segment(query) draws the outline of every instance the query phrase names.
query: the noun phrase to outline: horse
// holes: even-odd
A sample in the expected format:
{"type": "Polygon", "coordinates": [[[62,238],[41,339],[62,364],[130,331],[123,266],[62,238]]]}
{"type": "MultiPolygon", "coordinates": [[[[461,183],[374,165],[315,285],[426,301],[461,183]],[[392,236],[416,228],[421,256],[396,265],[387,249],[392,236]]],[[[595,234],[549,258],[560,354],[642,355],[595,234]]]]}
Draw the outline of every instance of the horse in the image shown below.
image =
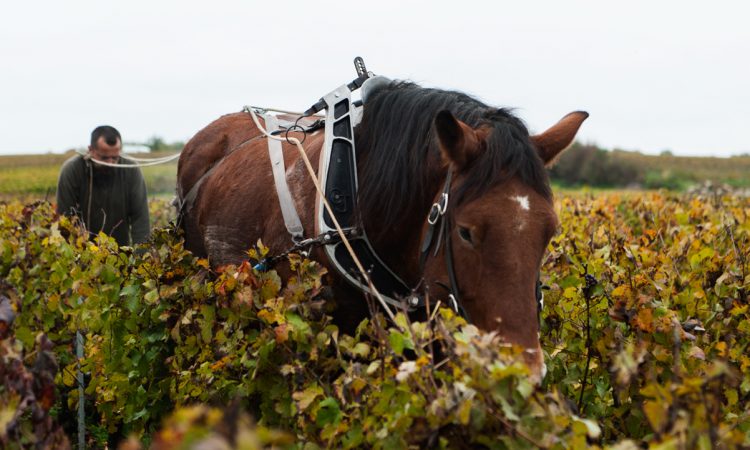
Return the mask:
{"type": "MultiPolygon", "coordinates": [[[[509,109],[492,107],[462,92],[423,87],[408,81],[389,81],[368,95],[359,125],[354,128],[358,184],[356,217],[378,255],[392,271],[412,286],[420,284],[435,298],[446,304],[455,282],[463,312],[478,329],[496,332],[505,342],[523,347],[526,360],[534,375],[543,377],[545,367],[540,342],[536,292],[538,275],[546,248],[559,226],[546,167],[570,145],[588,113],[579,110],[568,114],[543,133],[531,135],[522,121],[509,109]],[[434,207],[446,191],[446,240],[422,262],[420,248],[429,229],[426,219],[434,207]],[[446,267],[445,252],[451,252],[452,268],[446,267]]],[[[198,190],[182,221],[186,247],[198,256],[207,257],[213,267],[247,260],[247,251],[260,238],[271,254],[280,254],[291,246],[276,193],[266,139],[246,111],[224,115],[198,132],[185,146],[178,163],[177,195],[181,200],[200,183],[198,190]]],[[[296,148],[287,142],[283,146],[287,184],[307,237],[314,235],[316,191],[296,148]]],[[[328,267],[335,301],[334,322],[345,330],[353,330],[370,312],[363,296],[328,267]]],[[[310,161],[319,161],[325,133],[290,131],[288,135],[302,140],[310,161]]],[[[326,267],[330,265],[319,248],[310,255],[326,267]]]]}

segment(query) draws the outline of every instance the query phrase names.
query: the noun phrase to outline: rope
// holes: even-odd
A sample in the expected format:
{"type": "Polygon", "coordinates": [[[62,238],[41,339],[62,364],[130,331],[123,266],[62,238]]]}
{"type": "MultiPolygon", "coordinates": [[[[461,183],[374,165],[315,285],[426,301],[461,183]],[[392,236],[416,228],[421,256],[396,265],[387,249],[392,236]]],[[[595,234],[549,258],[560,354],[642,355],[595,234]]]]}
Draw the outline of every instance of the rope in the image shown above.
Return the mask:
{"type": "Polygon", "coordinates": [[[92,155],[90,159],[97,164],[109,167],[128,168],[135,168],[153,166],[161,164],[177,159],[180,155],[179,153],[169,156],[160,158],[148,159],[136,158],[124,155],[121,155],[122,158],[134,161],[136,164],[128,164],[110,163],[95,159],[92,155]],[[146,161],[148,162],[141,162],[146,161]]]}
{"type": "Polygon", "coordinates": [[[146,162],[167,161],[171,161],[180,155],[179,151],[176,155],[170,155],[158,158],[139,158],[128,155],[121,155],[123,158],[134,161],[139,162],[146,162]]]}
{"type": "MultiPolygon", "coordinates": [[[[110,163],[95,159],[91,155],[91,160],[97,164],[110,167],[131,168],[145,167],[157,165],[169,162],[179,157],[181,153],[179,152],[175,154],[158,158],[139,158],[127,155],[121,155],[122,158],[135,162],[137,164],[126,164],[110,163]]],[[[300,116],[300,118],[304,115],[303,113],[268,107],[251,107],[259,111],[266,112],[270,111],[275,112],[300,116]]],[[[265,129],[258,127],[264,134],[268,136],[268,134],[265,129]]]]}
{"type": "Polygon", "coordinates": [[[305,165],[312,181],[318,193],[321,197],[325,207],[334,224],[336,230],[363,278],[378,301],[385,310],[392,321],[396,321],[393,313],[376,288],[353,250],[350,243],[341,227],[324,194],[314,170],[300,141],[294,137],[279,137],[269,134],[260,124],[253,108],[247,106],[242,109],[250,114],[256,126],[267,138],[282,141],[286,141],[296,146],[305,165]]]}
{"type": "MultiPolygon", "coordinates": [[[[305,115],[304,113],[285,110],[267,107],[261,107],[251,106],[250,108],[255,110],[262,114],[269,111],[274,112],[299,116],[301,117],[305,115]]],[[[262,128],[261,131],[265,131],[262,128]]],[[[248,108],[246,105],[245,109],[248,108]]]]}

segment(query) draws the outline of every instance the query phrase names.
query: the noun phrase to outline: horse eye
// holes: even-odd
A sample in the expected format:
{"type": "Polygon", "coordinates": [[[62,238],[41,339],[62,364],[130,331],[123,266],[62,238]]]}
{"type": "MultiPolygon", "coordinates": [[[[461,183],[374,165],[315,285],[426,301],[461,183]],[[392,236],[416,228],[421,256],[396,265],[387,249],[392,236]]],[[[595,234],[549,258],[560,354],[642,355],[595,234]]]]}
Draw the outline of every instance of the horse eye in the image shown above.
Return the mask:
{"type": "Polygon", "coordinates": [[[458,229],[458,233],[461,238],[462,239],[467,242],[471,244],[472,242],[470,230],[467,228],[459,226],[458,229]]]}

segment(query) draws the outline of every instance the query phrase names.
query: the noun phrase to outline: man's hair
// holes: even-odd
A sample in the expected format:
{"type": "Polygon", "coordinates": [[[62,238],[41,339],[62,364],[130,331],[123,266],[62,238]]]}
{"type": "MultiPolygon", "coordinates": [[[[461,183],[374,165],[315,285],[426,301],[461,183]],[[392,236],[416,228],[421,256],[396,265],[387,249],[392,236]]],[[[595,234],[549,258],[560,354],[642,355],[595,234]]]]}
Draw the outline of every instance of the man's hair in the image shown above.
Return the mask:
{"type": "Polygon", "coordinates": [[[121,142],[121,136],[119,132],[113,127],[106,125],[102,125],[104,126],[99,126],[92,131],[91,136],[91,146],[95,148],[100,137],[104,137],[105,141],[108,145],[113,146],[119,141],[121,142]]]}

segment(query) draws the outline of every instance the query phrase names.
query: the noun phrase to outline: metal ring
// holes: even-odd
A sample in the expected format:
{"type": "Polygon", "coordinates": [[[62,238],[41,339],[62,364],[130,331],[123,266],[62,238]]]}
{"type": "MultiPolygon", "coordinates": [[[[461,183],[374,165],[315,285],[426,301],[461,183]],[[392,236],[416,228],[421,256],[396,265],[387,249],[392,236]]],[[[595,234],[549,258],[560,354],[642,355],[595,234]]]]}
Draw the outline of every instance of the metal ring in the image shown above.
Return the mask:
{"type": "Polygon", "coordinates": [[[432,206],[428,215],[428,223],[431,225],[435,225],[442,214],[441,213],[440,205],[438,203],[434,203],[432,206]]]}
{"type": "Polygon", "coordinates": [[[428,215],[428,223],[431,225],[435,225],[440,217],[444,215],[447,209],[448,201],[448,193],[442,193],[440,200],[433,204],[428,215]]]}
{"type": "Polygon", "coordinates": [[[305,142],[307,135],[303,127],[295,123],[295,124],[285,130],[285,141],[291,145],[296,145],[290,141],[288,136],[289,132],[293,131],[297,131],[302,133],[303,135],[302,140],[298,143],[302,144],[305,142]]]}
{"type": "Polygon", "coordinates": [[[447,209],[448,203],[448,194],[444,192],[443,194],[442,192],[441,198],[437,204],[440,211],[440,215],[444,215],[447,209]]]}

